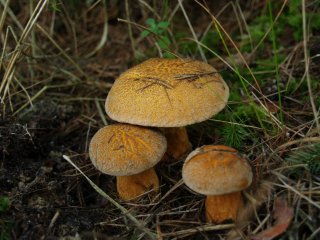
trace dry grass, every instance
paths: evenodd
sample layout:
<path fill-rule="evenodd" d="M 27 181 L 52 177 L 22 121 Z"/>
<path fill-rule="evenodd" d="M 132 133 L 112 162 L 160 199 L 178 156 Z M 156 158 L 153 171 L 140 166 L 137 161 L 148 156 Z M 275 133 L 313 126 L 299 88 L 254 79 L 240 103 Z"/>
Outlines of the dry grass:
<path fill-rule="evenodd" d="M 320 43 L 319 36 L 311 36 L 306 12 L 320 12 L 318 3 L 302 0 L 303 40 L 286 43 L 287 39 L 279 39 L 278 43 L 283 47 L 277 50 L 286 57 L 278 64 L 280 77 L 287 80 L 285 88 L 281 89 L 282 105 L 277 102 L 277 91 L 268 94 L 264 86 L 272 85 L 271 80 L 253 70 L 253 66 L 259 65 L 258 50 L 272 30 L 270 25 L 261 40 L 255 43 L 248 28 L 266 5 L 263 1 L 231 1 L 226 5 L 221 1 L 217 1 L 215 6 L 207 1 L 180 1 L 167 3 L 160 1 L 55 1 L 44 0 L 34 1 L 0 0 L 0 40 L 2 45 L 0 63 L 0 130 L 2 158 L 0 173 L 4 182 L 0 186 L 1 195 L 10 197 L 11 208 L 0 217 L 1 235 L 14 239 L 24 237 L 33 239 L 74 236 L 103 239 L 247 239 L 273 225 L 273 203 L 275 198 L 281 196 L 295 210 L 293 220 L 283 239 L 317 239 L 320 234 L 320 177 L 310 172 L 306 164 L 292 165 L 286 161 L 286 157 L 305 146 L 319 142 L 319 85 L 313 82 L 319 79 L 318 60 L 320 49 L 315 47 L 316 54 L 311 55 L 312 49 Z M 240 87 L 243 94 L 238 102 L 230 102 L 226 111 L 232 111 L 234 104 L 248 105 L 255 103 L 261 109 L 256 111 L 257 121 L 242 122 L 214 119 L 188 128 L 194 148 L 206 144 L 224 144 L 224 140 L 214 127 L 230 124 L 248 129 L 258 141 L 246 141 L 240 151 L 248 157 L 255 173 L 254 183 L 244 194 L 246 205 L 241 211 L 237 222 L 218 225 L 204 223 L 203 196 L 193 192 L 184 185 L 181 179 L 182 160 L 176 163 L 163 163 L 156 167 L 162 184 L 159 195 L 151 194 L 134 203 L 121 202 L 116 195 L 113 177 L 99 174 L 90 163 L 87 152 L 90 139 L 99 128 L 113 121 L 106 116 L 103 109 L 105 98 L 115 78 L 128 68 L 150 57 L 161 56 L 169 52 L 176 56 L 197 58 L 215 65 L 217 69 L 237 77 L 229 81 L 227 85 Z M 184 52 L 175 38 L 171 39 L 170 49 L 163 49 L 155 43 L 160 37 L 155 33 L 144 39 L 139 34 L 146 28 L 145 21 L 151 17 L 158 21 L 167 20 L 171 22 L 168 37 L 182 31 L 187 35 L 182 41 L 195 44 L 192 53 Z M 205 33 L 214 29 L 220 41 L 216 50 L 202 42 Z M 289 4 L 287 0 L 274 9 L 272 27 L 276 27 Z M 247 37 L 252 50 L 249 54 L 241 51 L 241 40 Z M 298 82 L 291 95 L 285 94 L 293 80 Z M 272 51 L 266 48 L 260 56 L 272 57 Z M 302 87 L 307 82 L 307 91 Z M 283 121 L 278 112 L 283 112 Z"/>

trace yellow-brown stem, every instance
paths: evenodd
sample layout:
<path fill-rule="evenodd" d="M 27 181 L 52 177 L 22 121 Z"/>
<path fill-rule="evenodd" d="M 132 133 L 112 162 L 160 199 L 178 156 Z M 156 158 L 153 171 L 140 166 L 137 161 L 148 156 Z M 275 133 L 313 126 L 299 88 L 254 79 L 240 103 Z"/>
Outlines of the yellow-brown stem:
<path fill-rule="evenodd" d="M 234 192 L 236 193 L 232 193 L 221 195 L 213 195 L 207 196 L 205 203 L 206 215 L 207 222 L 220 223 L 226 220 L 236 220 L 238 211 L 239 209 L 242 205 L 241 192 Z"/>
<path fill-rule="evenodd" d="M 120 197 L 122 200 L 127 201 L 132 200 L 138 197 L 151 190 L 153 190 L 158 191 L 159 187 L 159 180 L 154 168 L 152 168 L 142 172 L 134 175 L 126 176 L 117 176 L 117 190 Z"/>
<path fill-rule="evenodd" d="M 179 127 L 175 128 L 161 128 L 161 129 L 167 140 L 167 150 L 165 155 L 163 158 L 164 161 L 169 160 L 178 160 L 188 153 L 191 150 L 192 146 L 189 140 L 186 128 L 184 127 Z"/>

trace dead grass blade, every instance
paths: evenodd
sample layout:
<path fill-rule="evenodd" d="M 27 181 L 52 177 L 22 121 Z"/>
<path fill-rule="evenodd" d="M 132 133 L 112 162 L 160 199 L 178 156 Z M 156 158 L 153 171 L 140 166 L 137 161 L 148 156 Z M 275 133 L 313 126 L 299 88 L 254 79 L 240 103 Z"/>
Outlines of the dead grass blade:
<path fill-rule="evenodd" d="M 61 53 L 66 59 L 67 60 L 74 66 L 81 75 L 87 78 L 88 78 L 84 71 L 81 68 L 62 48 L 59 45 L 50 35 L 47 31 L 38 24 L 36 24 L 36 26 L 50 41 Z"/>
<path fill-rule="evenodd" d="M 22 47 L 23 43 L 29 34 L 36 22 L 38 18 L 42 12 L 48 1 L 49 0 L 41 0 L 43 1 L 39 1 L 28 22 L 22 33 L 20 38 L 16 46 L 13 54 L 9 61 L 8 65 L 3 77 L 2 82 L 0 86 L 0 94 L 3 102 L 8 92 L 9 88 L 11 82 L 16 68 L 16 64 L 18 60 L 21 55 L 23 49 Z"/>
<path fill-rule="evenodd" d="M 302 25 L 303 32 L 303 43 L 304 53 L 305 71 L 308 89 L 309 94 L 310 102 L 314 116 L 314 121 L 315 121 L 318 133 L 320 136 L 320 127 L 318 118 L 318 114 L 314 100 L 314 98 L 312 90 L 310 75 L 309 70 L 309 66 L 310 58 L 308 55 L 308 51 L 309 51 L 307 46 L 308 38 L 307 34 L 306 17 L 306 5 L 305 0 L 302 0 L 302 14 L 303 26 Z"/>
<path fill-rule="evenodd" d="M 7 11 L 10 3 L 10 0 L 7 0 L 5 3 L 3 11 L 1 16 L 0 23 L 0 32 L 2 32 L 3 27 L 5 19 L 7 15 Z"/>
<path fill-rule="evenodd" d="M 98 44 L 93 51 L 89 53 L 86 57 L 88 57 L 92 56 L 100 50 L 105 44 L 108 38 L 108 16 L 106 0 L 102 0 L 102 2 L 104 10 L 104 24 L 102 33 L 101 38 Z"/>
<path fill-rule="evenodd" d="M 196 41 L 197 42 L 198 42 L 198 40 L 197 35 L 196 35 L 194 30 L 191 24 L 187 14 L 183 6 L 182 1 L 183 0 L 178 0 L 179 4 L 180 7 L 184 15 L 188 25 L 193 37 Z M 198 43 L 197 46 L 197 47 L 199 51 L 203 61 L 206 62 L 207 62 L 207 60 L 203 51 L 200 45 Z"/>
<path fill-rule="evenodd" d="M 224 224 L 220 225 L 209 225 L 201 226 L 193 228 L 182 230 L 174 232 L 166 233 L 161 233 L 161 237 L 173 237 L 173 236 L 177 237 L 183 235 L 188 235 L 193 234 L 199 232 L 213 231 L 230 229 L 231 228 L 235 227 L 235 225 L 233 224 Z"/>

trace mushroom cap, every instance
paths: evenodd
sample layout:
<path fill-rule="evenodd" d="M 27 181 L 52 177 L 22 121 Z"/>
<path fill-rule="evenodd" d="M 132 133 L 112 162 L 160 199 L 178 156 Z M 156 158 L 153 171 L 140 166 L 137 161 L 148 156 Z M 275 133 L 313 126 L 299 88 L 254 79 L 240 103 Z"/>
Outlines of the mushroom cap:
<path fill-rule="evenodd" d="M 125 176 L 139 173 L 153 167 L 156 163 L 160 161 L 166 151 L 167 145 L 165 137 L 160 133 L 156 131 L 143 127 L 124 124 L 115 124 L 113 125 L 109 125 L 102 128 L 95 134 L 91 140 L 89 147 L 89 156 L 94 166 L 99 170 L 104 173 L 115 176 Z"/>
<path fill-rule="evenodd" d="M 189 59 L 170 59 L 152 58 L 126 71 L 117 78 L 106 99 L 105 108 L 108 116 L 116 121 L 145 126 L 164 127 L 178 127 L 196 123 L 209 119 L 223 109 L 227 103 L 229 95 L 229 88 L 218 73 L 216 69 L 206 63 Z"/>
<path fill-rule="evenodd" d="M 206 195 L 220 195 L 240 191 L 250 186 L 252 179 L 252 171 L 250 166 L 247 161 L 240 156 L 236 150 L 230 147 L 219 145 L 215 146 L 211 145 L 203 146 L 191 152 L 185 161 L 182 171 L 183 180 L 187 186 L 196 192 Z"/>

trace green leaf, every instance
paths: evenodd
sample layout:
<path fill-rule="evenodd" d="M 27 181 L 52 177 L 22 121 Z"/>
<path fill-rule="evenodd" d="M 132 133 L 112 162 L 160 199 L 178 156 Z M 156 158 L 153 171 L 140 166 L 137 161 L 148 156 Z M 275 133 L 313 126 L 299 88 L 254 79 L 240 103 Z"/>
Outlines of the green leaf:
<path fill-rule="evenodd" d="M 145 31 L 141 32 L 141 37 L 143 37 L 143 38 L 149 35 L 150 33 L 151 32 L 147 30 L 143 30 Z"/>
<path fill-rule="evenodd" d="M 169 27 L 170 23 L 171 22 L 163 21 L 161 22 L 159 22 L 157 26 L 160 28 L 167 29 Z"/>
<path fill-rule="evenodd" d="M 155 19 L 151 18 L 149 18 L 146 20 L 146 24 L 150 26 L 151 27 L 156 25 L 156 23 Z"/>
<path fill-rule="evenodd" d="M 171 42 L 170 41 L 168 37 L 164 36 L 162 37 L 161 38 L 161 39 L 156 42 L 159 44 L 159 45 L 161 49 L 168 49 L 169 46 Z"/>

